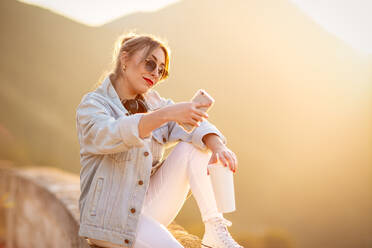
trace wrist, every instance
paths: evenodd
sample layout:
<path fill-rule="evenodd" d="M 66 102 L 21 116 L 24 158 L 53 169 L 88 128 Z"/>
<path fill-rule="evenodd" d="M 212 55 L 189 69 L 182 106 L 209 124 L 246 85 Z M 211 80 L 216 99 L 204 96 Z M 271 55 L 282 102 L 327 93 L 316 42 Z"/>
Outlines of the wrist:
<path fill-rule="evenodd" d="M 214 151 L 224 147 L 224 145 L 222 141 L 218 135 L 214 133 L 207 133 L 202 139 L 202 140 L 207 147 L 211 150 Z"/>
<path fill-rule="evenodd" d="M 222 143 L 215 143 L 208 148 L 212 151 L 216 151 L 220 150 L 224 148 L 224 144 Z"/>
<path fill-rule="evenodd" d="M 159 115 L 162 122 L 165 123 L 171 121 L 172 121 L 171 115 L 169 114 L 168 107 L 164 107 L 158 110 L 157 111 Z"/>

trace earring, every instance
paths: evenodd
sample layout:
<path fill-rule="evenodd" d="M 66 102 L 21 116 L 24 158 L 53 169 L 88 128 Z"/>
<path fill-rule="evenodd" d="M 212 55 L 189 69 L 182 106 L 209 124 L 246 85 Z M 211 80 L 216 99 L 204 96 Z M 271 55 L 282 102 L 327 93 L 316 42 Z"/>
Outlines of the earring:
<path fill-rule="evenodd" d="M 124 66 L 122 67 L 124 72 L 126 69 L 126 65 L 122 65 Z"/>

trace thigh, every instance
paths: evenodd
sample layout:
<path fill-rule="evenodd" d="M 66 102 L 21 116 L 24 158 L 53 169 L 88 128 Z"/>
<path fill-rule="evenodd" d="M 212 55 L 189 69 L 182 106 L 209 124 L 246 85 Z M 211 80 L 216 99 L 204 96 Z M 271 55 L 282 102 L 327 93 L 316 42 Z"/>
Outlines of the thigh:
<path fill-rule="evenodd" d="M 149 216 L 144 215 L 146 214 L 141 214 L 139 217 L 138 227 L 136 240 L 133 248 L 183 248 L 183 247 L 172 235 L 165 226 L 155 220 Z M 112 248 L 118 248 L 127 247 L 124 245 L 119 245 L 106 241 L 94 239 L 89 238 L 89 243 L 95 245 L 99 247 Z"/>
<path fill-rule="evenodd" d="M 192 152 L 192 144 L 180 141 L 166 159 L 163 164 L 150 179 L 150 184 L 146 196 L 143 211 L 145 213 L 164 225 L 167 226 L 174 220 L 185 201 L 190 188 L 187 172 L 188 155 Z"/>
<path fill-rule="evenodd" d="M 139 221 L 137 235 L 135 243 L 133 248 L 184 248 L 172 235 L 165 226 L 153 219 L 153 218 L 142 213 L 139 217 Z"/>

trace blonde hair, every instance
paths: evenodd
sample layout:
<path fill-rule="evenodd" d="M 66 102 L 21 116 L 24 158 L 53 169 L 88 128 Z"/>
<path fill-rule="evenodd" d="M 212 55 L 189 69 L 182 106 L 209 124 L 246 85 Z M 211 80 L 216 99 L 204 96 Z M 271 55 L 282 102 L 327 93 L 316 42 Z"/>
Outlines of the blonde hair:
<path fill-rule="evenodd" d="M 163 50 L 165 57 L 165 75 L 159 80 L 162 81 L 169 77 L 170 52 L 170 50 L 166 42 L 155 36 L 150 34 L 139 34 L 132 32 L 125 33 L 119 36 L 115 43 L 115 45 L 112 60 L 112 69 L 108 73 L 106 72 L 102 75 L 98 84 L 102 83 L 102 79 L 108 74 L 114 81 L 118 78 L 121 72 L 122 67 L 120 57 L 123 51 L 127 52 L 127 58 L 129 59 L 138 51 L 146 47 L 148 47 L 147 51 L 141 61 L 145 60 L 150 54 L 154 50 L 159 47 Z"/>

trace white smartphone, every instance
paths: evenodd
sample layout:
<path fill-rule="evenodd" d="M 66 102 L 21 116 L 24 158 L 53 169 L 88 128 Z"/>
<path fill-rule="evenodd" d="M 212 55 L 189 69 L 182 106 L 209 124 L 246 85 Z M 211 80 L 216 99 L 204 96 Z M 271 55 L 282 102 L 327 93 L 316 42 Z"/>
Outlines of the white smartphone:
<path fill-rule="evenodd" d="M 210 104 L 209 107 L 200 107 L 199 109 L 205 112 L 207 112 L 212 106 L 215 101 L 205 90 L 201 89 L 199 89 L 194 95 L 191 100 L 192 102 L 197 103 L 201 103 Z M 196 127 L 186 123 L 182 123 L 182 125 L 181 126 L 188 132 L 190 132 Z"/>

